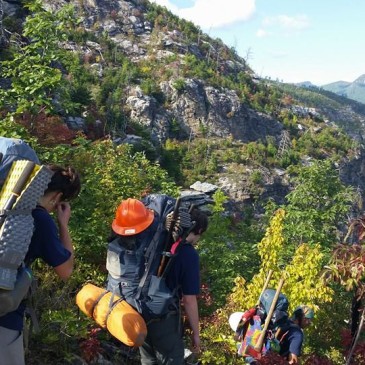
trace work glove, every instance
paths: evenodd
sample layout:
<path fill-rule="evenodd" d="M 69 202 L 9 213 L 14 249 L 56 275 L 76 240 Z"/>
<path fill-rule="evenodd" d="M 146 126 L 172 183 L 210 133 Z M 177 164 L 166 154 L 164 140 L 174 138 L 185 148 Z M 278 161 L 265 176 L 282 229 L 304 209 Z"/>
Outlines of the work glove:
<path fill-rule="evenodd" d="M 178 212 L 175 223 L 174 221 L 173 223 L 173 216 L 174 212 L 173 211 L 168 214 L 167 215 L 165 221 L 165 226 L 166 230 L 170 230 L 171 225 L 173 225 L 172 232 L 172 236 L 174 241 L 177 241 L 178 238 L 181 237 L 183 233 L 190 229 L 192 225 L 191 216 L 190 218 L 189 210 L 187 206 L 181 206 L 178 208 Z"/>

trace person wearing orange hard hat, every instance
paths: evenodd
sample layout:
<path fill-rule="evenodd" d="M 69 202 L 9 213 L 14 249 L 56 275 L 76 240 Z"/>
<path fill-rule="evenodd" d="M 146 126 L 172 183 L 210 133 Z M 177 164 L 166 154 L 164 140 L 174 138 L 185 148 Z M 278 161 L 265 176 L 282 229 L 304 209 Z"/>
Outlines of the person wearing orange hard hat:
<path fill-rule="evenodd" d="M 206 214 L 195 208 L 189 212 L 189 224 L 185 235 L 172 246 L 169 264 L 161 276 L 152 274 L 156 279 L 163 276 L 164 281 L 159 282 L 167 287 L 168 291 L 163 293 L 162 297 L 171 297 L 168 308 L 168 313 L 164 312 L 150 319 L 148 310 L 145 305 L 155 302 L 164 306 L 163 300 L 159 297 L 154 298 L 154 293 L 150 286 L 144 287 L 152 278 L 144 275 L 150 273 L 149 268 L 157 269 L 161 267 L 155 267 L 155 259 L 150 259 L 152 250 L 149 242 L 160 240 L 159 231 L 167 232 L 167 216 L 162 228 L 160 215 L 151 210 L 141 201 L 129 198 L 121 202 L 117 208 L 112 223 L 112 236 L 109 238 L 107 260 L 108 279 L 107 290 L 114 292 L 122 297 L 139 311 L 147 323 L 147 336 L 143 344 L 139 349 L 141 356 L 141 364 L 163 363 L 173 365 L 182 365 L 184 361 L 184 342 L 182 336 L 180 302 L 182 302 L 192 331 L 193 354 L 200 352 L 199 317 L 197 299 L 200 290 L 199 257 L 194 247 L 202 234 L 207 229 L 208 221 Z M 174 245 L 179 242 L 178 250 Z M 137 298 L 136 293 L 143 293 Z M 143 271 L 141 280 L 141 270 Z"/>

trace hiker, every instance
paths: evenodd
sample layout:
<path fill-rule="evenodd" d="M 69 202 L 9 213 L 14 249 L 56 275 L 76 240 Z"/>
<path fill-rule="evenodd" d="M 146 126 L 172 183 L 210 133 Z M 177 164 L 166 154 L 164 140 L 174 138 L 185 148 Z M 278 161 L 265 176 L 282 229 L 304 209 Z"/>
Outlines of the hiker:
<path fill-rule="evenodd" d="M 265 338 L 263 348 L 261 352 L 262 357 L 273 351 L 278 353 L 287 360 L 289 364 L 298 364 L 304 337 L 303 329 L 310 325 L 314 316 L 313 310 L 309 307 L 305 305 L 301 305 L 295 309 L 291 318 L 288 317 L 285 311 L 286 305 L 283 310 L 275 310 L 275 320 L 276 324 L 271 323 L 272 328 L 271 331 L 274 337 L 269 336 Z M 257 364 L 255 358 L 250 356 L 250 352 L 247 352 L 248 345 L 252 345 L 256 344 L 262 329 L 261 312 L 263 308 L 261 301 L 260 306 L 251 308 L 245 312 L 237 312 L 230 314 L 229 321 L 230 326 L 235 333 L 234 338 L 236 341 L 240 342 L 237 347 L 238 351 L 237 354 L 245 357 L 245 362 L 251 364 Z M 284 300 L 284 295 L 280 294 Z M 282 304 L 286 304 L 283 299 Z"/>
<path fill-rule="evenodd" d="M 81 188 L 79 176 L 72 167 L 64 168 L 54 165 L 50 165 L 49 167 L 54 173 L 43 196 L 39 200 L 37 207 L 33 210 L 32 214 L 34 221 L 34 230 L 31 241 L 25 260 L 26 265 L 29 266 L 35 259 L 40 258 L 53 267 L 57 275 L 62 279 L 68 279 L 72 273 L 74 261 L 74 251 L 68 227 L 71 211 L 69 201 L 77 197 Z M 25 302 L 23 301 L 16 311 L 8 313 L 0 318 L 0 358 L 2 364 L 11 365 L 25 365 L 23 342 L 23 320 L 25 309 Z M 55 212 L 57 217 L 58 229 L 50 213 Z"/>
<path fill-rule="evenodd" d="M 305 305 L 300 305 L 295 309 L 291 318 L 290 319 L 291 323 L 289 325 L 287 332 L 283 331 L 283 338 L 281 339 L 280 350 L 280 355 L 288 359 L 289 364 L 298 364 L 302 346 L 304 339 L 304 334 L 303 329 L 308 327 L 311 324 L 314 317 L 314 312 L 309 306 Z"/>
<path fill-rule="evenodd" d="M 194 353 L 200 353 L 199 319 L 197 297 L 200 291 L 200 280 L 199 257 L 195 247 L 202 234 L 205 232 L 208 226 L 208 219 L 207 215 L 198 209 L 194 208 L 191 213 L 191 219 L 194 224 L 192 229 L 183 242 L 181 242 L 178 253 L 175 257 L 169 271 L 166 276 L 166 282 L 171 291 L 178 288 L 178 295 L 177 302 L 181 299 L 192 331 L 192 344 Z M 166 315 L 165 317 L 147 323 L 147 336 L 144 344 L 140 347 L 141 361 L 142 365 L 162 364 L 175 365 L 180 365 L 184 364 L 184 344 L 182 336 L 182 330 L 180 314 L 176 311 Z"/>

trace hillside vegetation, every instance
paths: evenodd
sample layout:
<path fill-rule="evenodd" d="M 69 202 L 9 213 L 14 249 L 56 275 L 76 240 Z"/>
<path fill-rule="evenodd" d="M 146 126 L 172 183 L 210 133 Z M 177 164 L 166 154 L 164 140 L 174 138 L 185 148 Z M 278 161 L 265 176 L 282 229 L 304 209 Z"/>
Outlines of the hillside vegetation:
<path fill-rule="evenodd" d="M 71 1 L 64 5 L 62 1 L 41 2 L 34 0 L 17 9 L 16 16 L 4 15 L 0 24 L 0 87 L 0 132 L 3 136 L 23 138 L 32 144 L 43 163 L 72 164 L 82 175 L 82 193 L 72 206 L 71 231 L 76 248 L 77 267 L 71 280 L 66 284 L 58 282 L 42 262 L 37 262 L 35 269 L 40 279 L 40 286 L 34 299 L 41 326 L 39 333 L 31 334 L 27 360 L 29 364 L 49 364 L 100 363 L 107 360 L 114 364 L 138 363 L 138 352 L 120 344 L 104 331 L 99 331 L 95 323 L 77 312 L 74 296 L 86 281 L 104 286 L 107 274 L 105 269 L 106 243 L 115 210 L 121 200 L 130 197 L 139 198 L 151 192 L 162 192 L 175 196 L 196 181 L 207 181 L 217 186 L 210 218 L 210 226 L 199 246 L 202 269 L 202 292 L 200 303 L 203 349 L 201 360 L 203 364 L 222 364 L 243 363 L 242 359 L 235 359 L 235 345 L 227 320 L 230 312 L 248 309 L 256 302 L 268 269 L 274 270 L 273 286 L 285 275 L 284 292 L 290 300 L 290 312 L 299 304 L 310 304 L 315 310 L 316 318 L 307 335 L 302 364 L 343 364 L 348 346 L 352 301 L 356 302 L 355 291 L 362 287 L 364 252 L 354 250 L 348 243 L 362 243 L 361 230 L 352 230 L 352 241 L 346 234 L 354 219 L 361 215 L 364 183 L 362 135 L 365 115 L 365 106 L 321 89 L 296 87 L 258 78 L 244 59 L 218 39 L 212 39 L 194 25 L 147 1 Z M 353 356 L 355 365 L 364 361 L 362 341 Z"/>

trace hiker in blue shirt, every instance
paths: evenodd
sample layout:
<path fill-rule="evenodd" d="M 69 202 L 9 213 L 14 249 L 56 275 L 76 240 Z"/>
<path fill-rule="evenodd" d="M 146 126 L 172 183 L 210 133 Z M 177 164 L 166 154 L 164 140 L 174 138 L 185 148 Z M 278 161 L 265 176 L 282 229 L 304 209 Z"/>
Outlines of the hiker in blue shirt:
<path fill-rule="evenodd" d="M 280 355 L 288 359 L 289 364 L 299 364 L 299 359 L 298 359 L 301 354 L 302 345 L 304 340 L 304 336 L 303 329 L 307 327 L 311 324 L 314 317 L 314 313 L 312 309 L 305 305 L 301 305 L 296 308 L 291 319 L 291 323 L 287 331 L 283 336 L 281 340 L 280 349 Z"/>
<path fill-rule="evenodd" d="M 191 213 L 191 220 L 195 223 L 192 229 L 184 241 L 179 243 L 178 254 L 175 256 L 169 271 L 166 277 L 166 282 L 171 291 L 178 288 L 179 298 L 181 300 L 192 331 L 192 340 L 193 352 L 200 353 L 199 315 L 198 310 L 197 296 L 200 292 L 200 279 L 199 256 L 194 247 L 197 243 L 202 234 L 206 231 L 208 224 L 208 219 L 206 214 L 195 208 Z M 148 333 L 144 344 L 140 348 L 141 360 L 141 364 L 146 365 L 158 364 L 175 365 L 184 365 L 184 344 L 182 336 L 182 330 L 180 313 L 173 312 L 165 317 L 147 324 Z"/>
<path fill-rule="evenodd" d="M 288 360 L 288 364 L 299 364 L 299 359 L 304 339 L 304 334 L 303 329 L 307 327 L 311 324 L 314 317 L 314 313 L 312 309 L 305 305 L 300 305 L 295 309 L 293 314 L 290 319 L 284 316 L 282 324 L 274 332 L 274 338 L 266 337 L 264 349 L 261 353 L 262 356 L 269 355 L 271 351 L 278 352 L 280 355 Z M 229 323 L 233 331 L 235 331 L 235 340 L 242 342 L 237 346 L 239 355 L 245 356 L 245 363 L 256 364 L 255 358 L 245 354 L 245 349 L 248 343 L 252 344 L 254 336 L 257 342 L 258 335 L 262 329 L 262 324 L 259 315 L 255 314 L 257 309 L 254 307 L 246 312 L 236 312 L 231 314 L 229 318 Z M 244 323 L 249 324 L 248 331 L 243 325 Z"/>
<path fill-rule="evenodd" d="M 62 279 L 68 279 L 72 273 L 74 262 L 74 251 L 68 227 L 71 211 L 69 201 L 78 196 L 81 187 L 79 176 L 73 168 L 64 168 L 53 165 L 49 167 L 54 173 L 43 196 L 40 198 L 38 206 L 34 209 L 32 213 L 34 220 L 34 231 L 25 261 L 28 266 L 39 257 L 48 264 L 53 267 L 57 275 Z M 0 317 L 0 360 L 2 364 L 11 365 L 24 365 L 23 330 L 23 320 L 25 308 L 25 304 L 23 301 L 16 311 L 12 312 Z M 55 212 L 57 218 L 58 228 L 50 214 L 51 212 Z"/>

